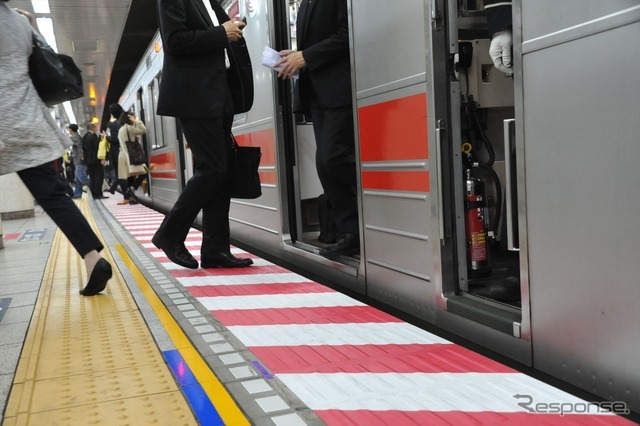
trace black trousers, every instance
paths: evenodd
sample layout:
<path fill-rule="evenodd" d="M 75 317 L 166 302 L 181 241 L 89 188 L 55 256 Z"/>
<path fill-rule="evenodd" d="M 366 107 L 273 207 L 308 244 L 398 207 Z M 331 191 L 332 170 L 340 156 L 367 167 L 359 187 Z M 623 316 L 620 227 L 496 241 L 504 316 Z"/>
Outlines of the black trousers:
<path fill-rule="evenodd" d="M 233 107 L 230 102 L 225 108 L 225 116 L 213 119 L 180 119 L 181 125 L 194 158 L 194 174 L 187 183 L 175 204 L 156 232 L 171 243 L 182 243 L 186 238 L 190 228 L 201 209 L 203 213 L 203 239 L 201 249 L 202 258 L 220 252 L 229 252 L 230 246 L 229 216 L 230 200 L 228 184 L 228 171 L 231 152 L 231 127 L 233 120 Z"/>
<path fill-rule="evenodd" d="M 52 163 L 47 163 L 39 166 L 19 171 L 18 175 L 24 183 L 38 203 L 66 236 L 77 251 L 83 258 L 88 253 L 94 250 L 102 251 L 103 246 L 85 218 L 72 199 L 66 195 L 66 189 L 58 177 Z"/>
<path fill-rule="evenodd" d="M 337 235 L 348 233 L 359 235 L 357 200 L 354 130 L 352 105 L 336 108 L 324 108 L 312 107 L 311 111 L 316 142 L 316 165 L 318 175 L 325 193 L 333 207 L 333 213 Z"/>
<path fill-rule="evenodd" d="M 104 195 L 102 189 L 104 178 L 104 169 L 101 163 L 97 163 L 95 164 L 87 165 L 88 173 L 90 182 L 89 185 L 93 198 L 100 198 Z"/>

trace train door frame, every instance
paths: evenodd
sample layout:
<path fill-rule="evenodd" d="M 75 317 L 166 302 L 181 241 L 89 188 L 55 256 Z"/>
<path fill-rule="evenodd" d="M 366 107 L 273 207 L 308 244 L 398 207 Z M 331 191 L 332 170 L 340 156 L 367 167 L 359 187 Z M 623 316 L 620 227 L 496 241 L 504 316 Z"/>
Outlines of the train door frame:
<path fill-rule="evenodd" d="M 432 178 L 437 189 L 437 201 L 434 205 L 434 211 L 439 227 L 439 241 L 434 237 L 434 248 L 436 267 L 436 324 L 490 348 L 494 348 L 523 363 L 532 365 L 532 350 L 527 292 L 521 295 L 522 309 L 517 309 L 486 299 L 476 297 L 467 292 L 468 288 L 465 229 L 463 168 L 462 155 L 460 81 L 453 77 L 454 58 L 458 51 L 459 30 L 458 25 L 458 0 L 430 0 L 426 36 L 428 41 L 427 62 L 431 76 L 427 79 L 429 98 L 429 126 L 430 138 L 434 143 L 437 171 Z M 514 43 L 514 56 L 518 56 L 517 43 Z M 521 229 L 526 224 L 524 220 L 520 220 Z M 527 239 L 520 238 L 521 246 Z"/>
<path fill-rule="evenodd" d="M 285 252 L 293 254 L 297 257 L 302 257 L 323 268 L 329 267 L 337 273 L 331 275 L 331 279 L 337 280 L 341 285 L 363 294 L 366 293 L 363 272 L 363 258 L 358 259 L 341 257 L 338 261 L 325 258 L 318 254 L 320 247 L 304 241 L 302 237 L 302 208 L 298 142 L 297 125 L 293 108 L 293 86 L 291 81 L 278 78 L 274 75 L 274 109 L 276 117 L 276 127 L 277 143 L 285 149 L 279 150 L 280 168 L 280 176 L 284 176 L 284 182 L 280 181 L 281 195 L 283 228 L 283 248 Z M 273 26 L 272 37 L 276 49 L 291 48 L 292 40 L 289 25 L 291 21 L 289 0 L 272 0 L 270 4 L 273 11 L 271 21 Z M 357 156 L 357 125 L 354 99 L 354 135 L 356 142 L 356 166 L 359 177 L 359 162 Z M 361 216 L 361 204 L 358 196 L 358 208 Z M 358 176 L 358 194 L 360 185 Z M 352 72 L 352 86 L 354 77 Z M 353 68 L 353 59 L 350 60 Z"/>

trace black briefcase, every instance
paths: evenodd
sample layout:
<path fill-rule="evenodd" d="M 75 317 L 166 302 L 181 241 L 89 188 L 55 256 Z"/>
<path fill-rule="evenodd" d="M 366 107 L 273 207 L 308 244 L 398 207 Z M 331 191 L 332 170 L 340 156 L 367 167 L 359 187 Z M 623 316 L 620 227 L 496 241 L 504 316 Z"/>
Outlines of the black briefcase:
<path fill-rule="evenodd" d="M 260 179 L 258 171 L 261 157 L 261 152 L 260 147 L 239 146 L 233 137 L 232 154 L 230 169 L 230 192 L 231 198 L 252 199 L 262 196 Z"/>

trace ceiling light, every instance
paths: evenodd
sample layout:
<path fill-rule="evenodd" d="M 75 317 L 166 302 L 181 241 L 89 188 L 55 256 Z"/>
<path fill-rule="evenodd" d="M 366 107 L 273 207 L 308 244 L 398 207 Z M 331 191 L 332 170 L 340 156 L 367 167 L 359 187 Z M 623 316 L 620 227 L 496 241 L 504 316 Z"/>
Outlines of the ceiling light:
<path fill-rule="evenodd" d="M 63 103 L 63 106 L 70 124 L 77 124 L 76 118 L 71 106 L 71 102 L 67 101 Z"/>
<path fill-rule="evenodd" d="M 40 14 L 47 14 L 51 13 L 49 4 L 48 0 L 31 0 L 32 5 L 35 13 Z"/>
<path fill-rule="evenodd" d="M 58 51 L 56 40 L 53 27 L 53 22 L 52 18 L 40 17 L 41 18 L 36 18 L 37 24 L 39 31 L 43 36 L 46 40 L 49 45 L 55 52 L 59 52 Z"/>

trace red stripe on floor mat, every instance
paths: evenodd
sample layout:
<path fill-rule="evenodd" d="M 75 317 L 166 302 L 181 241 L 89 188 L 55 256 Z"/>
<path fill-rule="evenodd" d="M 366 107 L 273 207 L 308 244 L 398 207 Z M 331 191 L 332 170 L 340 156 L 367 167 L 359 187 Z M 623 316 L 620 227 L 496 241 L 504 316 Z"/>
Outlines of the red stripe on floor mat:
<path fill-rule="evenodd" d="M 284 268 L 277 266 L 254 266 L 239 268 L 213 268 L 192 270 L 186 269 L 177 269 L 171 271 L 174 276 L 178 278 L 183 277 L 199 277 L 222 276 L 252 275 L 263 274 L 277 274 L 290 273 L 290 271 Z M 251 256 L 242 254 L 240 257 L 248 258 Z"/>
<path fill-rule="evenodd" d="M 492 425 L 502 424 L 507 425 L 531 426 L 552 425 L 580 426 L 591 425 L 595 426 L 616 425 L 632 425 L 633 423 L 620 417 L 603 415 L 565 415 L 526 413 L 467 412 L 453 411 L 442 411 L 438 412 L 424 411 L 373 411 L 363 410 L 349 411 L 327 410 L 313 410 L 317 415 L 330 426 L 379 426 L 400 425 L 404 426 L 419 425 L 439 426 L 450 425 L 477 425 L 481 424 Z"/>
<path fill-rule="evenodd" d="M 403 322 L 390 315 L 369 306 L 336 306 L 334 307 L 263 309 L 231 310 L 219 310 L 211 311 L 225 326 L 248 325 L 304 324 L 337 324 L 360 323 L 374 323 Z"/>
<path fill-rule="evenodd" d="M 409 345 L 333 345 L 277 347 L 249 347 L 252 353 L 272 372 L 276 374 L 329 373 L 445 373 L 513 373 L 517 371 L 455 344 L 411 344 Z"/>
<path fill-rule="evenodd" d="M 187 288 L 193 296 L 198 297 L 242 296 L 272 294 L 295 294 L 318 293 L 324 293 L 335 292 L 334 290 L 313 282 L 306 282 L 302 283 L 287 283 L 246 285 L 212 286 L 191 286 Z"/>

